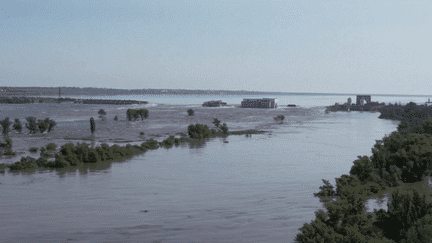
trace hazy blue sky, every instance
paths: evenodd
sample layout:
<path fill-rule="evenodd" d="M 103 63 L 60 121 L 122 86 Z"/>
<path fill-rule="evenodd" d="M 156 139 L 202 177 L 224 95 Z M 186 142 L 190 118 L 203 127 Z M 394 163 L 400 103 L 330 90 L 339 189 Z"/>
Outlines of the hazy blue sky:
<path fill-rule="evenodd" d="M 432 1 L 350 1 L 232 0 L 174 0 L 170 1 L 154 0 L 124 0 L 120 1 L 96 0 L 7 0 L 0 2 L 0 86 L 68 86 L 136 89 L 151 88 L 250 90 L 301 92 L 414 94 L 429 94 L 432 90 Z"/>

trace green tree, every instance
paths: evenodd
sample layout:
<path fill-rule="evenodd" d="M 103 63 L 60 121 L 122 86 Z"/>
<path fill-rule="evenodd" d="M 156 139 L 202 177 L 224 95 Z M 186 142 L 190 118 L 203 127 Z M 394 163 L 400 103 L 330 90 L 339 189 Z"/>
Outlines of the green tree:
<path fill-rule="evenodd" d="M 426 237 L 430 239 L 431 234 L 423 231 L 427 227 L 427 223 L 430 222 L 430 217 L 423 218 L 427 215 L 432 213 L 432 204 L 428 202 L 425 195 L 421 195 L 417 189 L 413 189 L 412 191 L 404 192 L 398 190 L 392 191 L 391 200 L 387 203 L 388 209 L 387 211 L 381 210 L 378 211 L 374 210 L 374 212 L 377 216 L 374 225 L 382 229 L 385 236 L 397 242 L 416 242 L 411 239 L 412 236 L 419 237 Z M 430 242 L 428 241 L 419 241 L 422 242 Z"/>
<path fill-rule="evenodd" d="M 195 111 L 192 109 L 188 109 L 187 112 L 189 116 L 194 116 Z"/>
<path fill-rule="evenodd" d="M 13 125 L 13 129 L 19 133 L 23 132 L 22 131 L 22 125 L 19 119 L 17 118 L 16 118 L 14 123 Z"/>
<path fill-rule="evenodd" d="M 93 117 L 91 117 L 90 120 L 90 125 L 91 133 L 94 134 L 95 130 L 96 126 L 95 128 L 95 122 Z"/>
<path fill-rule="evenodd" d="M 361 157 L 362 156 L 358 156 L 358 159 L 353 162 L 355 164 L 351 167 L 350 174 L 352 175 L 356 175 L 360 181 L 364 182 L 369 181 L 371 180 L 372 176 L 372 174 L 374 171 L 373 165 L 369 158 L 370 157 L 365 156 Z"/>
<path fill-rule="evenodd" d="M 377 141 L 372 150 L 372 155 L 371 160 L 373 167 L 377 169 L 380 177 L 386 181 L 389 186 L 399 184 L 402 182 L 411 183 L 420 181 L 432 171 L 432 137 L 425 134 L 416 134 L 410 133 L 406 134 L 402 134 L 398 132 L 394 132 L 389 136 L 387 136 L 382 139 Z"/>
<path fill-rule="evenodd" d="M 222 123 L 224 124 L 220 127 L 220 129 L 223 133 L 224 135 L 228 135 L 228 128 L 226 123 Z"/>
<path fill-rule="evenodd" d="M 98 113 L 99 115 L 99 119 L 100 117 L 103 121 L 105 119 L 105 115 L 108 114 L 103 110 L 105 109 L 100 109 Z"/>
<path fill-rule="evenodd" d="M 44 131 L 48 129 L 49 122 L 49 118 L 47 118 L 44 120 L 38 119 L 37 125 L 39 129 L 39 130 L 42 134 Z"/>
<path fill-rule="evenodd" d="M 48 122 L 48 133 L 52 131 L 52 130 L 57 124 L 54 120 L 50 119 Z"/>
<path fill-rule="evenodd" d="M 217 127 L 215 128 L 219 128 L 221 123 L 221 121 L 216 118 L 215 117 L 213 122 L 212 123 Z"/>
<path fill-rule="evenodd" d="M 134 113 L 132 109 L 128 109 L 126 112 L 127 118 L 130 122 L 133 118 L 133 113 Z"/>
<path fill-rule="evenodd" d="M 324 197 L 332 197 L 336 195 L 334 188 L 328 180 L 321 179 L 323 180 L 324 185 L 320 187 L 320 192 L 316 193 L 314 193 L 315 196 Z"/>
<path fill-rule="evenodd" d="M 36 119 L 35 117 L 29 116 L 30 117 L 26 117 L 27 123 L 25 125 L 28 130 L 29 128 L 29 132 L 32 133 L 36 133 L 38 128 L 37 124 Z"/>
<path fill-rule="evenodd" d="M 0 121 L 0 125 L 1 124 L 3 129 L 2 130 L 2 134 L 5 136 L 7 136 L 10 130 L 10 127 L 11 123 L 8 116 L 7 118 L 6 116 L 6 118 Z"/>
<path fill-rule="evenodd" d="M 143 120 L 148 118 L 149 111 L 146 109 L 139 109 L 137 112 L 137 114 L 141 117 L 142 121 L 143 121 Z"/>

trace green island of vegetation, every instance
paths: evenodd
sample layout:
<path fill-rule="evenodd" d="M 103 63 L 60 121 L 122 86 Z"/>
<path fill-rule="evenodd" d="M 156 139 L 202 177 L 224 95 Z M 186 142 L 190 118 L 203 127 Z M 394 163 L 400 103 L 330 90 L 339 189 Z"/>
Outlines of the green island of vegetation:
<path fill-rule="evenodd" d="M 401 121 L 396 131 L 376 142 L 372 150 L 372 156 L 360 156 L 354 161 L 349 174 L 336 178 L 336 190 L 328 180 L 323 180 L 324 185 L 320 187 L 320 191 L 313 194 L 319 197 L 326 210 L 319 210 L 315 212 L 316 218 L 312 222 L 304 224 L 295 240 L 299 242 L 432 242 L 432 196 L 428 177 L 432 175 L 432 108 L 425 106 L 419 106 L 412 102 L 404 106 L 386 106 L 380 110 L 382 119 L 393 119 Z M 387 211 L 382 209 L 371 212 L 365 212 L 365 201 L 370 198 L 379 198 L 388 195 Z"/>
<path fill-rule="evenodd" d="M 250 130 L 229 132 L 226 124 L 220 125 L 219 119 L 214 119 L 214 123 L 217 129 L 211 129 L 206 125 L 199 124 L 189 125 L 187 135 L 183 133 L 177 133 L 181 137 L 170 136 L 166 139 L 160 142 L 152 139 L 148 139 L 140 145 L 130 145 L 122 146 L 114 145 L 110 146 L 104 143 L 99 146 L 95 147 L 85 143 L 79 143 L 75 145 L 72 143 L 68 143 L 61 146 L 58 152 L 56 152 L 57 144 L 51 143 L 44 147 L 40 147 L 40 157 L 36 159 L 29 156 L 25 157 L 21 157 L 21 160 L 12 164 L 0 164 L 0 171 L 4 172 L 5 168 L 9 168 L 10 171 L 31 171 L 44 169 L 81 167 L 87 164 L 103 163 L 123 160 L 150 150 L 156 149 L 160 147 L 169 148 L 185 143 L 193 144 L 205 142 L 205 139 L 216 137 L 222 137 L 230 135 L 253 134 L 258 134 L 266 132 L 264 131 Z M 128 110 L 128 114 L 133 119 L 135 114 L 144 114 L 142 118 L 148 117 L 148 112 Z M 0 145 L 10 148 L 12 147 L 12 140 L 5 136 L 6 143 Z M 94 121 L 90 123 L 92 134 L 94 131 Z M 29 148 L 31 152 L 36 153 L 39 148 Z"/>

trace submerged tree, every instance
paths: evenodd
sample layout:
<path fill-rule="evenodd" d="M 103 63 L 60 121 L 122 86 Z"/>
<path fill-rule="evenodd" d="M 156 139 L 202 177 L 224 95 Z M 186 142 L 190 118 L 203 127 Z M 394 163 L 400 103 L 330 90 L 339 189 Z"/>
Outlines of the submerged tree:
<path fill-rule="evenodd" d="M 223 124 L 220 128 L 224 135 L 228 135 L 228 128 L 226 123 L 223 123 Z"/>
<path fill-rule="evenodd" d="M 139 109 L 137 112 L 140 117 L 141 117 L 142 121 L 143 121 L 143 120 L 148 118 L 149 112 L 147 109 Z"/>
<path fill-rule="evenodd" d="M 2 134 L 5 136 L 7 136 L 10 130 L 10 128 L 9 128 L 11 124 L 10 119 L 9 121 L 9 117 L 4 118 L 6 119 L 0 121 L 0 125 L 1 124 L 3 129 L 2 130 Z"/>
<path fill-rule="evenodd" d="M 93 117 L 91 117 L 90 120 L 90 125 L 91 133 L 94 134 L 95 130 L 95 122 Z"/>
<path fill-rule="evenodd" d="M 221 121 L 216 118 L 215 117 L 213 122 L 212 123 L 217 127 L 215 128 L 219 128 L 221 123 Z"/>
<path fill-rule="evenodd" d="M 38 119 L 37 125 L 39 129 L 39 130 L 42 134 L 45 130 L 47 130 L 49 122 L 49 118 L 47 118 L 44 120 Z"/>
<path fill-rule="evenodd" d="M 19 119 L 17 118 L 16 118 L 14 123 L 13 125 L 13 129 L 19 133 L 23 132 L 22 131 L 22 125 Z"/>
<path fill-rule="evenodd" d="M 285 116 L 283 115 L 279 115 L 275 117 L 274 118 L 275 121 L 280 121 L 282 123 L 285 118 Z"/>
<path fill-rule="evenodd" d="M 30 117 L 26 117 L 27 123 L 25 125 L 28 130 L 29 128 L 29 132 L 32 133 L 36 133 L 38 128 L 37 126 L 36 119 L 35 117 L 29 116 Z"/>
<path fill-rule="evenodd" d="M 195 111 L 192 109 L 188 109 L 187 112 L 189 116 L 194 116 Z"/>
<path fill-rule="evenodd" d="M 48 133 L 51 132 L 51 131 L 57 124 L 54 120 L 50 119 L 48 122 Z"/>
<path fill-rule="evenodd" d="M 99 119 L 100 117 L 103 121 L 105 119 L 105 115 L 108 114 L 103 110 L 105 109 L 100 109 L 98 113 L 99 115 Z"/>

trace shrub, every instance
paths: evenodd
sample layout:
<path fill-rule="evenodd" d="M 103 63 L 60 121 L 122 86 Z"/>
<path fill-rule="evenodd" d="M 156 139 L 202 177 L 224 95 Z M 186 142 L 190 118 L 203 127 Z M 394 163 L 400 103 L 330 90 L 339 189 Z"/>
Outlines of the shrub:
<path fill-rule="evenodd" d="M 16 154 L 16 153 L 9 149 L 8 149 L 4 151 L 3 154 L 5 156 L 15 156 Z"/>
<path fill-rule="evenodd" d="M 316 193 L 314 193 L 315 196 L 324 197 L 332 197 L 336 195 L 336 191 L 335 193 L 334 188 L 328 180 L 321 179 L 323 180 L 324 185 L 320 187 L 320 192 Z"/>
<path fill-rule="evenodd" d="M 31 116 L 30 116 L 26 118 L 27 122 L 25 125 L 28 130 L 29 128 L 30 133 L 36 133 L 37 131 L 37 127 L 36 118 Z"/>
<path fill-rule="evenodd" d="M 47 118 L 44 120 L 38 119 L 37 125 L 39 129 L 39 130 L 42 134 L 45 130 L 47 130 L 49 122 L 49 118 Z"/>
<path fill-rule="evenodd" d="M 50 144 L 46 145 L 46 149 L 49 150 L 55 150 L 57 146 L 55 143 L 48 143 Z"/>
<path fill-rule="evenodd" d="M 100 117 L 103 121 L 105 119 L 106 111 L 105 113 L 104 109 L 100 109 L 98 113 L 99 115 L 99 119 Z"/>
<path fill-rule="evenodd" d="M 19 133 L 23 132 L 22 131 L 22 125 L 19 119 L 17 118 L 16 118 L 14 123 L 13 125 L 13 129 Z"/>
<path fill-rule="evenodd" d="M 54 163 L 50 163 L 49 166 L 49 167 L 58 168 L 64 168 L 69 166 L 70 165 L 66 159 L 65 159 L 63 155 L 57 154 L 56 154 Z"/>
<path fill-rule="evenodd" d="M 2 134 L 5 136 L 7 136 L 10 130 L 10 128 L 9 128 L 11 124 L 10 119 L 9 121 L 9 117 L 6 117 L 4 120 L 0 120 L 0 124 L 1 124 L 3 129 L 2 130 Z"/>
<path fill-rule="evenodd" d="M 95 130 L 95 124 L 94 119 L 92 116 L 90 119 L 90 129 L 92 134 L 94 134 Z"/>
<path fill-rule="evenodd" d="M 21 160 L 10 165 L 9 168 L 11 170 L 17 170 L 32 169 L 36 169 L 38 166 L 36 162 L 36 159 L 29 157 L 21 157 Z"/>
<path fill-rule="evenodd" d="M 48 133 L 52 131 L 51 130 L 58 124 L 53 120 L 52 119 L 48 121 Z"/>
<path fill-rule="evenodd" d="M 140 132 L 140 134 L 142 137 L 145 133 L 144 132 Z"/>
<path fill-rule="evenodd" d="M 46 148 L 45 147 L 41 147 L 40 150 L 40 157 L 45 157 L 46 156 L 46 152 L 45 154 L 46 151 Z"/>
<path fill-rule="evenodd" d="M 153 139 L 148 139 L 147 141 L 142 143 L 141 146 L 142 147 L 146 149 L 157 149 L 159 146 L 157 141 Z"/>
<path fill-rule="evenodd" d="M 285 116 L 283 115 L 279 115 L 275 117 L 274 118 L 275 121 L 280 121 L 282 123 L 285 118 Z"/>
<path fill-rule="evenodd" d="M 228 135 L 228 128 L 226 124 L 227 123 L 223 123 L 223 124 L 220 128 L 220 129 L 223 133 L 224 135 Z"/>
<path fill-rule="evenodd" d="M 211 133 L 207 125 L 195 124 L 197 125 L 189 125 L 188 128 L 188 134 L 190 138 L 195 139 L 209 138 Z"/>
<path fill-rule="evenodd" d="M 114 118 L 114 121 L 118 121 L 118 117 L 117 114 Z"/>
<path fill-rule="evenodd" d="M 132 120 L 134 111 L 132 109 L 128 109 L 126 112 L 127 118 L 130 122 Z"/>
<path fill-rule="evenodd" d="M 162 146 L 168 147 L 172 147 L 173 146 L 175 141 L 175 137 L 174 136 L 170 136 L 170 137 L 160 143 L 158 143 Z"/>
<path fill-rule="evenodd" d="M 213 122 L 212 123 L 217 127 L 215 128 L 219 128 L 221 123 L 221 121 L 216 118 L 215 117 Z"/>
<path fill-rule="evenodd" d="M 7 149 L 11 149 L 12 147 L 12 141 L 9 137 L 5 136 L 4 139 L 5 139 L 5 143 L 0 143 L 0 147 Z"/>
<path fill-rule="evenodd" d="M 195 111 L 192 109 L 188 109 L 187 112 L 189 116 L 194 116 Z"/>
<path fill-rule="evenodd" d="M 31 147 L 29 150 L 30 152 L 35 153 L 39 150 L 38 149 L 37 147 Z"/>

